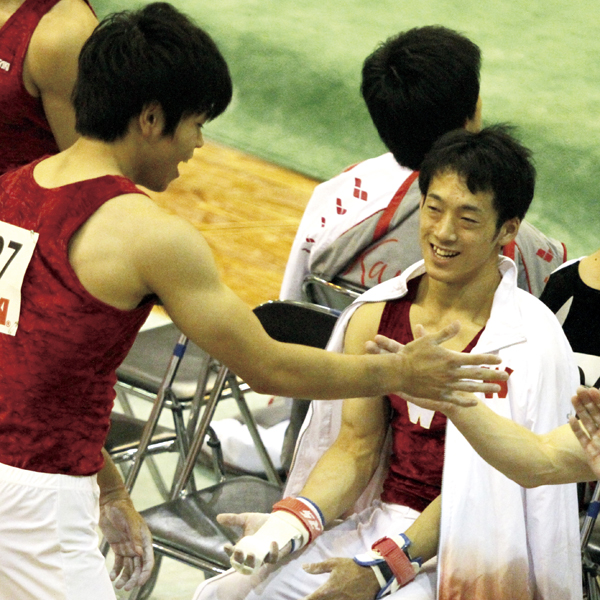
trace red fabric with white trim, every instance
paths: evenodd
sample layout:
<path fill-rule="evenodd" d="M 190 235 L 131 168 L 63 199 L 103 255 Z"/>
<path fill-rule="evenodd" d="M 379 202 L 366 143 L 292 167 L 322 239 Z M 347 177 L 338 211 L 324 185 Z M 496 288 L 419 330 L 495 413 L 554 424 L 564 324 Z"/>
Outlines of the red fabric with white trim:
<path fill-rule="evenodd" d="M 305 503 L 295 498 L 288 497 L 276 503 L 273 507 L 272 512 L 282 510 L 291 514 L 300 520 L 307 530 L 309 534 L 309 543 L 311 542 L 323 532 L 323 525 L 318 514 Z"/>
<path fill-rule="evenodd" d="M 401 587 L 414 579 L 416 575 L 413 565 L 403 550 L 391 539 L 387 537 L 383 537 L 373 544 L 372 549 L 380 553 L 392 571 L 396 579 Z"/>

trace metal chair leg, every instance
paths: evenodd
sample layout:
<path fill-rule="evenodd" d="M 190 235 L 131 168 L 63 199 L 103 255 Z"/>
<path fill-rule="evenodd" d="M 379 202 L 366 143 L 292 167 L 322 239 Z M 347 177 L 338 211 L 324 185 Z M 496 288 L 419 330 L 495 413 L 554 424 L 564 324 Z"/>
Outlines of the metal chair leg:
<path fill-rule="evenodd" d="M 281 487 L 283 485 L 281 480 L 266 449 L 258 431 L 254 417 L 250 411 L 237 382 L 235 375 L 232 372 L 229 378 L 231 389 L 239 410 L 246 425 L 262 463 L 269 481 Z"/>

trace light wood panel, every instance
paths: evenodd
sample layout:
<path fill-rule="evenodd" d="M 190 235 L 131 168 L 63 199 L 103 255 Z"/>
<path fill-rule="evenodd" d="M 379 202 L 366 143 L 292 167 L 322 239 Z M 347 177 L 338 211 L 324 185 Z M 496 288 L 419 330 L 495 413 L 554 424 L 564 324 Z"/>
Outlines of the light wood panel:
<path fill-rule="evenodd" d="M 284 269 L 301 216 L 317 181 L 229 148 L 208 141 L 203 148 L 196 151 L 192 160 L 180 166 L 180 177 L 172 183 L 165 192 L 151 195 L 158 204 L 190 221 L 202 232 L 213 250 L 224 281 L 251 307 L 278 296 Z"/>

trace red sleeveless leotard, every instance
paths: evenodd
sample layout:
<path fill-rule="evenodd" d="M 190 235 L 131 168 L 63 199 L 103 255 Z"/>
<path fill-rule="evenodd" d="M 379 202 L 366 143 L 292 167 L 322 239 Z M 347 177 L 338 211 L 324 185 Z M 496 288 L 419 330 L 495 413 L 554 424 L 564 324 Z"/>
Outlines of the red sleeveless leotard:
<path fill-rule="evenodd" d="M 57 4 L 59 0 L 26 0 L 0 29 L 0 175 L 16 167 L 24 165 L 43 156 L 58 152 L 58 148 L 45 115 L 41 99 L 31 96 L 23 84 L 23 65 L 32 35 L 42 17 Z"/>
<path fill-rule="evenodd" d="M 22 286 L 20 319 L 16 337 L 0 333 L 0 462 L 16 467 L 40 472 L 88 475 L 97 472 L 103 465 L 101 451 L 109 426 L 114 397 L 115 371 L 126 355 L 152 306 L 150 301 L 131 311 L 122 311 L 97 300 L 82 287 L 68 260 L 68 244 L 74 233 L 107 200 L 128 193 L 141 193 L 132 182 L 122 177 L 107 176 L 51 189 L 40 188 L 33 178 L 34 163 L 4 175 L 0 180 L 0 220 L 40 234 Z M 0 253 L 0 264 L 5 260 Z"/>
<path fill-rule="evenodd" d="M 443 466 L 446 423 L 446 416 L 436 411 L 430 423 L 423 419 L 414 424 L 410 419 L 409 408 L 405 400 L 395 394 L 389 396 L 392 409 L 391 424 L 393 435 L 393 447 L 388 474 L 383 487 L 382 500 L 389 503 L 400 504 L 421 511 L 440 494 Z M 410 308 L 418 290 L 419 277 L 408 281 L 408 292 L 403 298 L 386 303 L 380 323 L 378 333 L 406 344 L 413 340 L 409 316 Z M 470 352 L 477 342 L 481 333 L 480 331 L 463 352 Z"/>

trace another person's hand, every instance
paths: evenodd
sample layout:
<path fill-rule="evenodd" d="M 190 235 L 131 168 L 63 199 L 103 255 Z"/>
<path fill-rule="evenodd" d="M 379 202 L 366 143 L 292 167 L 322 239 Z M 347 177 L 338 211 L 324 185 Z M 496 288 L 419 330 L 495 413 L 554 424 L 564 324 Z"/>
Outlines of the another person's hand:
<path fill-rule="evenodd" d="M 590 467 L 598 479 L 600 479 L 600 391 L 595 388 L 580 387 L 577 391 L 577 395 L 573 397 L 572 402 L 580 421 L 573 417 L 570 418 L 570 425 L 573 431 L 580 443 L 583 449 Z"/>
<path fill-rule="evenodd" d="M 154 563 L 151 534 L 145 522 L 141 516 L 135 509 L 128 496 L 101 500 L 99 525 L 115 556 L 114 564 L 110 576 L 117 589 L 123 588 L 127 591 L 144 584 L 149 579 Z"/>
<path fill-rule="evenodd" d="M 380 590 L 380 586 L 372 569 L 358 565 L 353 559 L 345 558 L 331 558 L 322 562 L 303 565 L 303 569 L 310 574 L 331 573 L 329 579 L 314 592 L 304 599 L 306 600 L 372 600 Z"/>
<path fill-rule="evenodd" d="M 373 342 L 367 342 L 366 347 L 367 351 L 373 354 L 385 352 L 402 353 L 405 358 L 407 372 L 411 373 L 411 385 L 399 393 L 406 399 L 426 408 L 443 411 L 444 402 L 461 406 L 473 406 L 477 404 L 476 392 L 487 393 L 498 393 L 501 387 L 495 382 L 506 381 L 509 375 L 505 372 L 479 366 L 501 364 L 501 358 L 492 354 L 474 354 L 458 352 L 444 348 L 441 344 L 455 336 L 460 328 L 460 324 L 455 322 L 436 333 L 428 335 L 420 324 L 415 327 L 415 341 L 403 345 L 384 336 L 378 335 Z"/>

